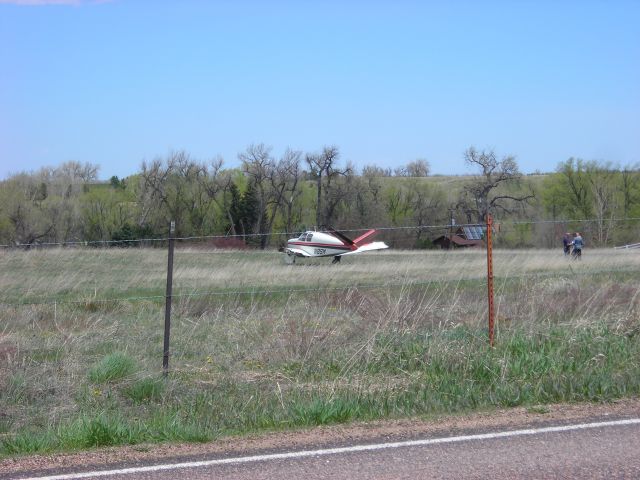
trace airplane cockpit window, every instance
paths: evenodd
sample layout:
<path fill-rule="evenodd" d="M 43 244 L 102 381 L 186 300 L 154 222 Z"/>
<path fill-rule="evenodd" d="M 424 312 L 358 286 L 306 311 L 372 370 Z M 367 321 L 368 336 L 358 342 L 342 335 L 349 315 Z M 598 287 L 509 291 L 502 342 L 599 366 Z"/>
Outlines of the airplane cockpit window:
<path fill-rule="evenodd" d="M 306 241 L 309 242 L 313 241 L 312 240 L 313 235 L 312 233 L 308 233 L 306 237 Z"/>
<path fill-rule="evenodd" d="M 305 232 L 303 232 L 298 239 L 298 240 L 303 241 L 305 241 L 307 233 Z"/>

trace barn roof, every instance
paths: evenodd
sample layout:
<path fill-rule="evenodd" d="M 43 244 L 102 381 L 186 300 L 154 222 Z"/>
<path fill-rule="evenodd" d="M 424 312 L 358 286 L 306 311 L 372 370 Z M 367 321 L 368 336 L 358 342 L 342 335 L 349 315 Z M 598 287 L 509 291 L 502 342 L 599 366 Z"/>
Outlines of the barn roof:
<path fill-rule="evenodd" d="M 482 240 L 485 235 L 486 230 L 486 226 L 476 225 L 469 225 L 461 227 L 465 238 L 469 240 Z"/>
<path fill-rule="evenodd" d="M 460 246 L 474 246 L 483 245 L 482 240 L 472 240 L 466 239 L 459 235 L 452 235 L 450 241 L 454 244 Z M 449 239 L 448 235 L 443 235 L 433 240 L 433 244 L 439 244 Z"/>

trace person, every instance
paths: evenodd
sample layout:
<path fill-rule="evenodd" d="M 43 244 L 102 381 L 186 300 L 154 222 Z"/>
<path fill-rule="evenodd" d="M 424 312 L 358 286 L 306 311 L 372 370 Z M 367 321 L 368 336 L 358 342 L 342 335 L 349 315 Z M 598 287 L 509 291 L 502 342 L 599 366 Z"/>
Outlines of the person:
<path fill-rule="evenodd" d="M 572 240 L 571 235 L 568 231 L 563 237 L 563 243 L 564 255 L 567 256 L 571 253 L 571 246 Z"/>
<path fill-rule="evenodd" d="M 581 255 L 582 249 L 584 245 L 584 241 L 579 232 L 576 232 L 572 243 L 573 247 L 572 255 L 574 259 L 581 259 Z"/>

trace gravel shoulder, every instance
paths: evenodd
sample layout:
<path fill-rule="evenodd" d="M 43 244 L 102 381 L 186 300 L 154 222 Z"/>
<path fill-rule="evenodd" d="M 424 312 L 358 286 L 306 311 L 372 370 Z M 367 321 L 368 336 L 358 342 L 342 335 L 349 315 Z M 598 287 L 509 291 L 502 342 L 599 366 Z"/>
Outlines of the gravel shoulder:
<path fill-rule="evenodd" d="M 517 429 L 532 426 L 555 425 L 636 417 L 640 416 L 640 398 L 634 398 L 603 404 L 568 404 L 478 412 L 462 415 L 382 421 L 318 427 L 303 430 L 265 433 L 234 437 L 225 437 L 206 444 L 146 444 L 122 447 L 103 448 L 89 451 L 42 455 L 12 457 L 0 459 L 0 477 L 39 472 L 62 471 L 80 466 L 84 468 L 110 468 L 141 463 L 158 463 L 170 461 L 187 461 L 196 457 L 207 456 L 211 458 L 241 456 L 290 450 L 300 450 L 417 438 L 456 435 L 472 432 Z"/>

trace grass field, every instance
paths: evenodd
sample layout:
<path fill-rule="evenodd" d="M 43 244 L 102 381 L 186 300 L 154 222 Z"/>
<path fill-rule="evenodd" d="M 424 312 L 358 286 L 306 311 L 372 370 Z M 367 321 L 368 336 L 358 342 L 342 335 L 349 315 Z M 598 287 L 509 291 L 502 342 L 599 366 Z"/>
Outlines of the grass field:
<path fill-rule="evenodd" d="M 344 258 L 340 265 L 330 265 L 330 259 L 316 259 L 287 267 L 277 253 L 212 251 L 180 245 L 175 254 L 171 373 L 166 380 L 161 374 L 167 251 L 160 249 L 70 249 L 0 252 L 0 455 L 158 441 L 204 441 L 224 435 L 364 419 L 430 415 L 516 405 L 541 405 L 548 402 L 603 401 L 640 394 L 640 251 L 587 250 L 582 262 L 569 261 L 558 251 L 495 251 L 497 319 L 496 349 L 489 349 L 486 340 L 486 258 L 484 252 L 382 252 Z"/>

